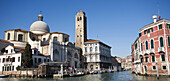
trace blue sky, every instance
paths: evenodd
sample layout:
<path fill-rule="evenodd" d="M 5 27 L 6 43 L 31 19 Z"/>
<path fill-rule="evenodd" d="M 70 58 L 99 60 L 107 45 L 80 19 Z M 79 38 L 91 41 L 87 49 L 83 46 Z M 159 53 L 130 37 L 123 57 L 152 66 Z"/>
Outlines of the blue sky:
<path fill-rule="evenodd" d="M 152 15 L 158 14 L 158 9 L 159 9 L 161 18 L 170 19 L 170 5 L 169 7 L 170 1 L 168 0 L 26 0 L 0 0 L 0 39 L 4 39 L 4 31 L 11 29 L 16 29 L 20 28 L 22 29 L 29 30 L 31 24 L 39 19 L 37 17 L 41 10 L 44 17 L 44 22 L 45 22 L 49 25 L 51 33 L 56 31 L 66 33 L 70 35 L 70 41 L 74 43 L 75 37 L 75 18 L 76 12 L 80 11 L 81 10 L 85 12 L 87 17 L 87 22 L 88 38 L 91 39 L 97 39 L 111 46 L 112 48 L 112 55 L 114 56 L 118 56 L 123 58 L 131 54 L 131 45 L 135 40 L 138 35 L 138 33 L 139 29 L 148 24 L 152 22 L 153 22 Z"/>

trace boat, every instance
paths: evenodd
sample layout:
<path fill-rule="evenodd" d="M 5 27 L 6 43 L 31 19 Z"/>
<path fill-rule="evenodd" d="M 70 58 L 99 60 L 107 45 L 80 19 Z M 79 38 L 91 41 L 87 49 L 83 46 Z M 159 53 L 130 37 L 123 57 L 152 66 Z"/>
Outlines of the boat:
<path fill-rule="evenodd" d="M 102 74 L 102 71 L 98 71 L 98 74 Z"/>
<path fill-rule="evenodd" d="M 84 73 L 83 72 L 79 72 L 75 75 L 80 76 L 84 75 Z"/>
<path fill-rule="evenodd" d="M 0 78 L 4 78 L 10 76 L 8 75 L 0 75 Z"/>
<path fill-rule="evenodd" d="M 69 74 L 70 77 L 76 77 L 78 75 L 74 74 Z"/>
<path fill-rule="evenodd" d="M 90 74 L 97 74 L 99 72 L 95 71 L 91 71 L 93 72 L 90 72 Z"/>
<path fill-rule="evenodd" d="M 111 70 L 106 71 L 109 73 L 111 73 Z"/>

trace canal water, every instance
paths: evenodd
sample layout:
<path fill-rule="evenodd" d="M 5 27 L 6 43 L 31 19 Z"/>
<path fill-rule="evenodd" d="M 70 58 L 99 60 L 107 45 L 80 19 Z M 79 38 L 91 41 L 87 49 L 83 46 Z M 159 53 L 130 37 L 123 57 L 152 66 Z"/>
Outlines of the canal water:
<path fill-rule="evenodd" d="M 106 73 L 102 74 L 86 75 L 78 77 L 73 77 L 57 78 L 0 78 L 0 81 L 170 81 L 170 78 L 168 77 L 160 77 L 158 80 L 156 77 L 146 76 L 141 76 L 133 74 L 132 75 L 130 71 L 122 71 L 122 72 Z"/>

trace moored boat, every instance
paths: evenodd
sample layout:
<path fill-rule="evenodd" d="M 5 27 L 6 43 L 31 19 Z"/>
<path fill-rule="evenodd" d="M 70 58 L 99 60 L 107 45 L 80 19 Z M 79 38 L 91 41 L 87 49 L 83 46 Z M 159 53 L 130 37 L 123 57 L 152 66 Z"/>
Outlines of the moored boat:
<path fill-rule="evenodd" d="M 0 78 L 4 78 L 10 76 L 8 75 L 0 75 Z"/>
<path fill-rule="evenodd" d="M 102 71 L 98 71 L 98 74 L 102 74 Z"/>
<path fill-rule="evenodd" d="M 109 73 L 111 73 L 111 70 L 106 71 Z"/>

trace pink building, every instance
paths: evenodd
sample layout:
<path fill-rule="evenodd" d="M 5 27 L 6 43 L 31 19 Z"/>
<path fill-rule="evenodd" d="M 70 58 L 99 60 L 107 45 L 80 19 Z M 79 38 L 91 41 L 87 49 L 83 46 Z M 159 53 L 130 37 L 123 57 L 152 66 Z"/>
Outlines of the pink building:
<path fill-rule="evenodd" d="M 155 15 L 153 16 L 154 22 L 150 24 L 145 26 L 139 30 L 139 37 L 134 43 L 132 47 L 133 51 L 132 50 L 132 55 L 134 55 L 134 61 L 133 66 L 136 70 L 142 74 L 157 74 L 157 70 L 159 75 L 170 75 L 170 66 L 169 68 L 170 59 L 169 54 L 170 56 L 170 20 L 165 19 L 161 19 L 157 20 L 157 16 Z M 134 66 L 138 64 L 140 65 L 135 67 Z"/>

